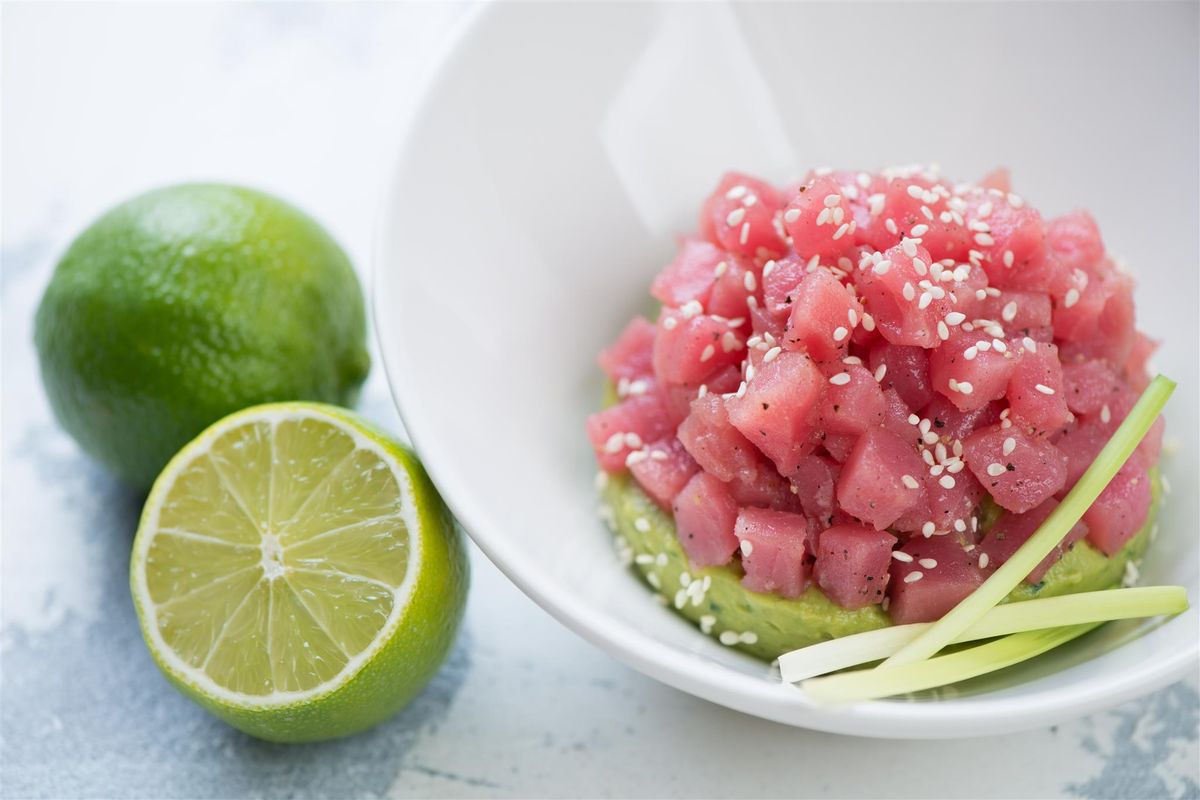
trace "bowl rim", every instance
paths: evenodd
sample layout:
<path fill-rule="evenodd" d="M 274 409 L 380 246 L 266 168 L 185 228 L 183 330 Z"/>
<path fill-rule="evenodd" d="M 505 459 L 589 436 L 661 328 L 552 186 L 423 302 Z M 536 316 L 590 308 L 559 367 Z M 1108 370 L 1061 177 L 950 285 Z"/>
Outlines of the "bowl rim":
<path fill-rule="evenodd" d="M 414 138 L 455 59 L 502 3 L 486 0 L 464 12 L 432 61 L 410 110 L 380 193 L 371 248 L 370 297 L 373 329 L 391 396 L 410 440 L 454 516 L 473 541 L 509 580 L 564 626 L 622 662 L 660 682 L 731 709 L 792 726 L 858 736 L 931 739 L 1010 733 L 1053 724 L 1138 697 L 1182 678 L 1200 659 L 1200 642 L 1143 662 L 1140 669 L 1085 677 L 1071 685 L 1018 698 L 999 698 L 984 694 L 964 698 L 919 702 L 877 700 L 842 708 L 820 707 L 789 686 L 730 671 L 726 667 L 699 657 L 681 661 L 679 651 L 638 630 L 624 626 L 557 587 L 538 584 L 530 562 L 474 500 L 469 486 L 462 483 L 427 418 L 415 382 L 406 379 L 413 366 L 389 334 L 388 316 L 379 314 L 386 265 L 394 263 L 384 226 L 403 191 L 397 177 L 414 154 Z"/>

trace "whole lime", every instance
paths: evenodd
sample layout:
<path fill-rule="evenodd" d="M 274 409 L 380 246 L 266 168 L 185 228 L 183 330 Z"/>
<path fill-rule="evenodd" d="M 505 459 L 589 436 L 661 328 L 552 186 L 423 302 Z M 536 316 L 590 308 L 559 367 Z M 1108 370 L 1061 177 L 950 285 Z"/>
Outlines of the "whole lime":
<path fill-rule="evenodd" d="M 112 209 L 83 232 L 60 259 L 36 315 L 35 336 L 43 382 L 57 418 L 85 451 L 132 485 L 147 488 L 172 455 L 210 424 L 236 410 L 269 401 L 310 400 L 351 406 L 368 372 L 364 305 L 360 286 L 346 254 L 318 223 L 291 205 L 259 191 L 228 185 L 189 183 L 148 192 Z"/>

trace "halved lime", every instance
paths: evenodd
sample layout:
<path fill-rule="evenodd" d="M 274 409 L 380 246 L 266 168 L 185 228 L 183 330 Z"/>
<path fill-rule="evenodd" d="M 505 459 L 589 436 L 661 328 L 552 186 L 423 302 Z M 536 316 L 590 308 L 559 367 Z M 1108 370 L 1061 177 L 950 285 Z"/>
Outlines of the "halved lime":
<path fill-rule="evenodd" d="M 143 511 L 131 561 L 131 586 L 144 637 L 156 662 L 176 688 L 235 727 L 272 741 L 311 741 L 350 734 L 380 722 L 406 704 L 432 676 L 450 649 L 463 607 L 469 574 L 462 544 L 450 515 L 413 453 L 348 411 L 318 404 L 294 403 L 259 406 L 232 415 L 213 425 L 176 455 L 156 481 Z"/>

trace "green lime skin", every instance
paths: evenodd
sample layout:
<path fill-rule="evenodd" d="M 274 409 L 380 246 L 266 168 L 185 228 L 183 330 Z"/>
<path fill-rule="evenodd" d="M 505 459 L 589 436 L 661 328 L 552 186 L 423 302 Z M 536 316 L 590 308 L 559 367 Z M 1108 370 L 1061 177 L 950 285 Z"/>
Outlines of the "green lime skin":
<path fill-rule="evenodd" d="M 90 455 L 132 486 L 147 489 L 172 455 L 210 424 L 239 408 L 272 401 L 309 400 L 351 406 L 370 368 L 362 290 L 345 252 L 312 218 L 277 198 L 252 189 L 218 184 L 184 184 L 151 191 L 113 208 L 83 232 L 60 259 L 37 311 L 34 336 L 46 393 L 60 423 Z"/>

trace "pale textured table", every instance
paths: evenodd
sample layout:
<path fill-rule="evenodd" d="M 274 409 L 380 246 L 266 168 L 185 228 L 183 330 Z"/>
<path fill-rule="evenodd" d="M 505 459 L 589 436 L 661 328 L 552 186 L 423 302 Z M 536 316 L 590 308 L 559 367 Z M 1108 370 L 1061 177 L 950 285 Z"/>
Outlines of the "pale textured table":
<path fill-rule="evenodd" d="M 945 742 L 874 742 L 789 729 L 721 709 L 657 684 L 610 659 L 556 623 L 522 595 L 477 552 L 468 616 L 454 656 L 430 688 L 403 714 L 375 731 L 346 741 L 300 748 L 265 745 L 227 728 L 175 693 L 157 673 L 141 643 L 126 586 L 127 556 L 140 501 L 91 464 L 53 423 L 40 388 L 30 338 L 32 312 L 59 250 L 87 221 L 112 203 L 155 184 L 202 178 L 245 182 L 281 193 L 326 222 L 365 271 L 376 202 L 394 142 L 430 58 L 461 11 L 449 6 L 213 6 L 5 6 L 3 13 L 3 345 L 2 736 L 0 790 L 5 797 L 749 796 L 890 797 L 1200 797 L 1197 681 L 1192 679 L 1107 713 L 1020 736 Z M 399 429 L 380 371 L 374 370 L 362 408 L 382 424 Z"/>

